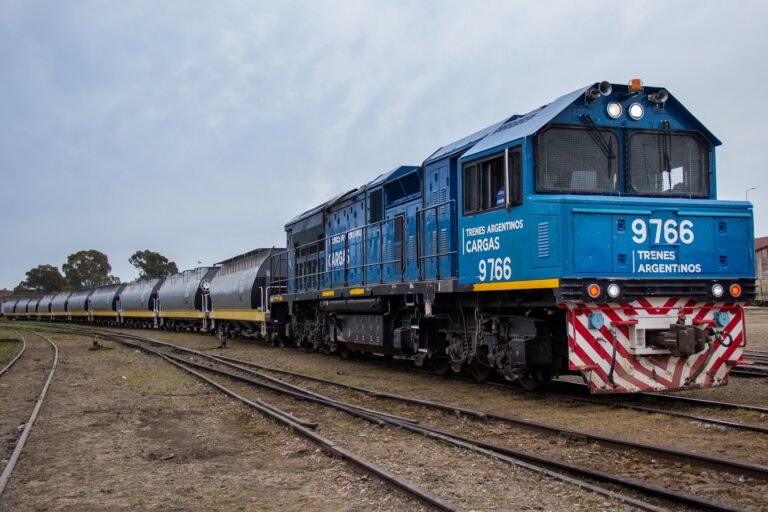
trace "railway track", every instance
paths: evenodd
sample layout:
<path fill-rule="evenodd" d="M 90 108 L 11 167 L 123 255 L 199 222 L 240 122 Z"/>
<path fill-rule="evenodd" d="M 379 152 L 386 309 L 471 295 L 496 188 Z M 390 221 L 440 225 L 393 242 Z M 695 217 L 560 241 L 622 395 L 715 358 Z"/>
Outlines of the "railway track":
<path fill-rule="evenodd" d="M 663 509 L 651 504 L 598 486 L 589 482 L 553 471 L 546 467 L 533 464 L 504 453 L 501 447 L 496 450 L 491 449 L 491 445 L 485 448 L 476 442 L 460 439 L 456 436 L 420 425 L 416 420 L 335 400 L 296 386 L 276 380 L 231 363 L 227 363 L 212 355 L 160 341 L 129 335 L 101 334 L 102 337 L 161 357 L 198 376 L 203 372 L 211 373 L 279 394 L 288 395 L 300 401 L 306 401 L 334 409 L 364 420 L 376 426 L 391 426 L 431 440 L 489 456 L 497 460 L 542 474 L 561 481 L 627 504 L 642 510 L 658 511 Z M 184 352 L 191 356 L 206 359 L 210 363 L 228 365 L 237 372 L 220 369 L 168 353 L 148 348 L 144 343 L 160 345 L 167 349 Z M 311 430 L 316 424 L 295 417 L 283 410 L 281 416 L 287 416 L 304 423 L 306 429 Z M 737 510 L 732 508 L 715 508 L 713 510 Z M 213 383 L 217 388 L 221 389 L 221 384 Z M 680 499 L 684 502 L 685 496 L 681 494 Z M 271 405 L 272 410 L 280 408 Z"/>
<path fill-rule="evenodd" d="M 536 391 L 537 395 L 570 402 L 575 402 L 608 407 L 616 409 L 623 409 L 652 414 L 660 414 L 742 431 L 748 431 L 768 434 L 768 427 L 745 423 L 738 421 L 716 418 L 667 409 L 662 409 L 640 405 L 630 402 L 631 396 L 601 397 L 590 395 L 587 391 L 586 385 L 577 382 L 565 381 L 553 381 L 551 386 L 565 388 L 565 392 L 549 391 Z M 688 406 L 736 411 L 741 410 L 768 414 L 768 407 L 701 399 L 676 395 L 669 395 L 650 393 L 640 393 L 636 395 L 642 400 L 683 404 Z M 481 384 L 512 390 L 510 391 L 531 395 L 532 391 L 524 391 L 513 383 L 493 381 L 487 381 Z M 389 364 L 393 368 L 409 372 L 415 372 L 438 377 L 447 377 L 430 371 L 403 365 Z M 449 377 L 473 383 L 478 383 L 475 379 L 459 374 L 453 374 Z"/>
<path fill-rule="evenodd" d="M 26 342 L 23 337 L 19 336 L 19 340 L 21 343 L 21 348 L 17 354 L 11 359 L 7 365 L 0 369 L 0 376 L 6 373 L 19 359 L 26 350 Z M 20 333 L 16 332 L 17 336 Z"/>
<path fill-rule="evenodd" d="M 58 346 L 48 337 L 33 331 L 33 335 L 38 336 L 45 340 L 53 349 L 52 361 L 50 370 L 37 400 L 31 413 L 25 424 L 22 432 L 17 441 L 13 451 L 10 456 L 7 463 L 0 474 L 0 496 L 2 495 L 6 487 L 14 469 L 22 453 L 33 426 L 41 409 L 54 375 L 55 370 L 58 364 L 59 354 Z M 25 350 L 22 350 L 11 363 L 12 364 L 21 357 Z M 26 340 L 20 335 L 24 348 L 26 348 Z M 3 373 L 11 366 L 4 368 Z"/>
<path fill-rule="evenodd" d="M 519 427 L 571 439 L 578 438 L 619 451 L 634 450 L 697 467 L 748 476 L 762 480 L 768 479 L 768 468 L 761 466 L 636 443 L 547 425 L 520 419 L 417 398 L 378 392 L 356 386 L 351 386 L 338 382 L 264 366 L 252 362 L 210 354 L 147 337 L 123 333 L 106 335 L 100 331 L 103 336 L 112 339 L 115 335 L 127 344 L 132 343 L 140 348 L 147 343 L 183 353 L 192 358 L 184 360 L 171 354 L 163 355 L 179 364 L 197 367 L 198 371 L 210 372 L 256 386 L 264 387 L 265 380 L 273 387 L 269 391 L 286 394 L 286 389 L 303 397 L 295 396 L 298 400 L 310 396 L 323 401 L 325 405 L 352 414 L 349 410 L 360 407 L 348 402 L 339 402 L 296 385 L 267 376 L 263 372 L 281 374 L 287 377 L 335 387 L 374 398 L 405 403 L 455 413 L 478 420 L 498 421 Z M 372 416 L 368 421 L 385 424 L 407 430 L 417 434 L 475 450 L 495 458 L 510 457 L 534 466 L 531 470 L 564 471 L 574 475 L 636 491 L 670 501 L 713 510 L 735 510 L 736 506 L 717 502 L 704 498 L 596 470 L 552 460 L 444 430 L 419 424 L 401 416 L 384 413 L 366 407 L 361 410 Z M 217 370 L 211 366 L 228 366 L 229 370 Z M 209 364 L 201 364 L 196 358 L 203 358 Z"/>
<path fill-rule="evenodd" d="M 696 406 L 716 408 L 726 410 L 740 410 L 757 412 L 762 413 L 768 413 L 768 407 L 747 404 L 735 403 L 704 399 L 679 395 L 655 393 L 638 393 L 633 395 L 645 401 L 651 401 L 692 405 Z M 583 384 L 574 382 L 562 381 L 558 381 L 556 385 L 565 388 L 569 388 L 580 393 L 586 392 L 587 387 Z M 611 397 L 604 401 L 610 405 L 613 398 Z"/>
<path fill-rule="evenodd" d="M 733 375 L 747 377 L 768 377 L 768 363 L 763 363 L 755 365 L 742 365 L 734 368 L 730 371 Z"/>

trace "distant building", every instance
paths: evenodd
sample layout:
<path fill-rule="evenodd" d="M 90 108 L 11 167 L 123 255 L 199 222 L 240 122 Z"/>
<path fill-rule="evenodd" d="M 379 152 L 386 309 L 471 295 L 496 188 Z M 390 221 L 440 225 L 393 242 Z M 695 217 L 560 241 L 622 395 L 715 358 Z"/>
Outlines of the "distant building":
<path fill-rule="evenodd" d="M 7 297 L 13 295 L 13 291 L 12 290 L 4 289 L 0 289 L 0 298 Z"/>
<path fill-rule="evenodd" d="M 760 289 L 757 294 L 763 297 L 768 296 L 768 236 L 755 239 L 755 257 L 756 277 Z"/>

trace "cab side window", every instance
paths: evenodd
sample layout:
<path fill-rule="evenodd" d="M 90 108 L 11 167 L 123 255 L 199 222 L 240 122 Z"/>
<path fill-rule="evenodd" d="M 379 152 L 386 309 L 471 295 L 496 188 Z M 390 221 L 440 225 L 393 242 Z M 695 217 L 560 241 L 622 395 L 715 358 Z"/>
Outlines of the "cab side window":
<path fill-rule="evenodd" d="M 465 215 L 502 208 L 508 205 L 517 205 L 522 203 L 521 155 L 519 147 L 479 161 L 466 164 L 463 169 L 463 207 Z M 509 174 L 506 180 L 504 173 L 507 166 Z M 510 187 L 507 191 L 507 182 Z"/>

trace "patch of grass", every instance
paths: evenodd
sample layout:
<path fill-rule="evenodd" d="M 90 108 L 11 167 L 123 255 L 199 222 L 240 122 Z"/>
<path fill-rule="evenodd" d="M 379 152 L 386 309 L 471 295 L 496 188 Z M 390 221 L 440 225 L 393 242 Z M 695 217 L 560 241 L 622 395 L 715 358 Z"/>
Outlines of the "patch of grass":
<path fill-rule="evenodd" d="M 0 365 L 4 365 L 5 363 L 10 361 L 20 349 L 22 345 L 8 342 L 0 343 Z"/>
<path fill-rule="evenodd" d="M 129 503 L 131 507 L 136 507 L 145 506 L 149 503 L 149 499 L 147 497 L 143 496 L 138 496 L 140 497 L 133 498 Z"/>

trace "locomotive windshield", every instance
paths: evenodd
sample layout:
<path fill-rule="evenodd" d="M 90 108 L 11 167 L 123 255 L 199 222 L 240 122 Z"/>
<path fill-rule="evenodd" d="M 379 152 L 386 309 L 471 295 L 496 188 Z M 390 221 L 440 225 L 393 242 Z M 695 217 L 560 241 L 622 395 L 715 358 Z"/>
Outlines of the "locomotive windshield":
<path fill-rule="evenodd" d="M 630 137 L 630 160 L 629 164 L 631 189 L 636 193 L 645 195 L 676 194 L 685 194 L 695 196 L 707 196 L 709 191 L 708 176 L 708 151 L 699 138 L 690 134 L 674 134 L 667 132 L 637 133 Z"/>
<path fill-rule="evenodd" d="M 547 130 L 538 137 L 537 166 L 537 189 L 542 192 L 560 192 L 609 193 L 617 190 L 619 185 L 618 166 L 618 140 L 615 132 L 593 128 L 555 127 Z"/>
<path fill-rule="evenodd" d="M 620 143 L 617 132 L 592 126 L 588 127 L 573 127 L 555 126 L 544 131 L 537 137 L 536 166 L 537 192 L 557 193 L 628 194 L 650 196 L 676 196 L 709 197 L 709 148 L 698 134 L 674 132 L 667 130 L 656 131 L 648 130 L 635 131 Z M 626 177 L 622 180 L 620 173 L 625 166 Z M 620 154 L 625 162 L 620 168 Z"/>

